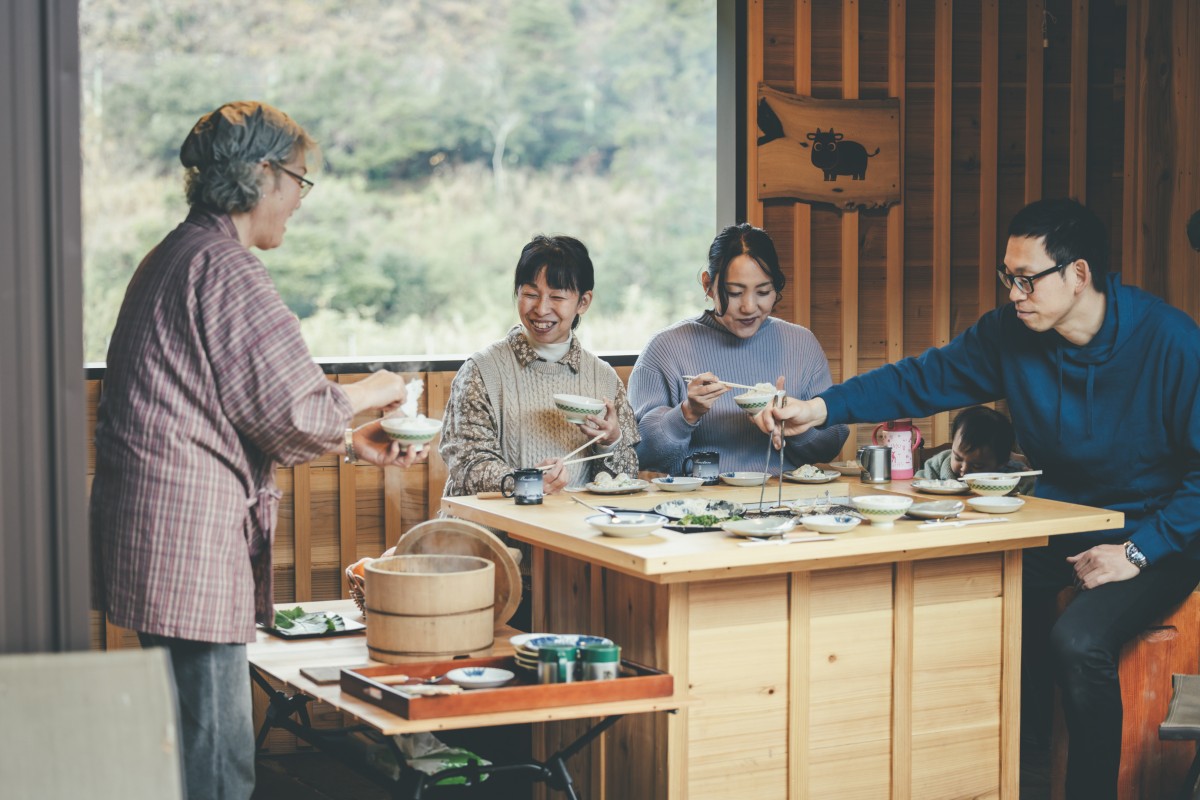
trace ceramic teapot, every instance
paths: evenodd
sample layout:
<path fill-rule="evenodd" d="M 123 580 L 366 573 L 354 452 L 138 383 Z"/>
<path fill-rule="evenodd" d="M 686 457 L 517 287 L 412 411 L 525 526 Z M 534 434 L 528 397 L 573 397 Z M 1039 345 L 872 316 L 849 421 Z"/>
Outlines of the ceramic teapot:
<path fill-rule="evenodd" d="M 898 480 L 912 479 L 914 473 L 914 451 L 923 443 L 922 435 L 918 428 L 912 424 L 912 419 L 901 419 L 883 423 L 876 427 L 872 435 L 872 441 L 877 445 L 883 445 L 891 448 L 891 478 Z"/>

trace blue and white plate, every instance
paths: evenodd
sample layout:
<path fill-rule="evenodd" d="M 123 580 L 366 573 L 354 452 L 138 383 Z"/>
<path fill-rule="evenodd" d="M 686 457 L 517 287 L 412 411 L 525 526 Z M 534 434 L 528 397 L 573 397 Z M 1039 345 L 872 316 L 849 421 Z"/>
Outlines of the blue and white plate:
<path fill-rule="evenodd" d="M 508 670 L 490 667 L 466 667 L 451 670 L 445 674 L 445 679 L 466 689 L 475 689 L 494 688 L 505 684 L 513 680 L 515 674 Z"/>
<path fill-rule="evenodd" d="M 594 644 L 612 645 L 613 641 L 608 638 L 590 635 L 576 634 L 555 634 L 530 639 L 522 645 L 522 649 L 536 651 L 542 646 L 555 645 L 565 645 L 579 647 Z"/>

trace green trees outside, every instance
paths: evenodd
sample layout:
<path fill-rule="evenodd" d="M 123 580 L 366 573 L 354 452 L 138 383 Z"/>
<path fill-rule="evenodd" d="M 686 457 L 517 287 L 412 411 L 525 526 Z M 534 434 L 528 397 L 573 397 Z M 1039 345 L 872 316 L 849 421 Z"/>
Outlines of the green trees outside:
<path fill-rule="evenodd" d="M 141 256 L 186 215 L 177 147 L 198 116 L 232 99 L 259 99 L 285 109 L 320 141 L 325 162 L 309 174 L 318 185 L 293 218 L 283 247 L 261 254 L 316 355 L 466 354 L 497 338 L 515 321 L 510 280 L 521 246 L 535 233 L 575 234 L 588 245 L 597 268 L 596 299 L 580 334 L 594 349 L 638 349 L 651 333 L 700 307 L 699 273 L 715 228 L 716 0 L 260 0 L 252 5 L 232 0 L 80 0 L 84 98 L 85 358 L 102 361 L 124 290 Z"/>

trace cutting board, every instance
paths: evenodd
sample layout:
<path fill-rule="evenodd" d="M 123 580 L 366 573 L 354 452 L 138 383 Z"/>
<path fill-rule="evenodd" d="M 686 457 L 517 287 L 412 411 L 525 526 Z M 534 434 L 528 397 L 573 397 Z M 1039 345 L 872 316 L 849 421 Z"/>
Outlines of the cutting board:
<path fill-rule="evenodd" d="M 440 554 L 478 556 L 492 561 L 496 565 L 494 619 L 500 623 L 507 622 L 516 611 L 522 596 L 522 585 L 519 567 L 513 551 L 488 529 L 472 522 L 450 518 L 442 518 L 419 523 L 402 535 L 396 547 L 396 555 L 417 555 Z"/>

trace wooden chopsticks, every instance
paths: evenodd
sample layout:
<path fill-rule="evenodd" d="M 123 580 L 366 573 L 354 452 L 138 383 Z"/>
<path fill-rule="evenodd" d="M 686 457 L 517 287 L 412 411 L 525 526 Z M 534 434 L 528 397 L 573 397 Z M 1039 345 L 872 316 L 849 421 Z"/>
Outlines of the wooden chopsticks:
<path fill-rule="evenodd" d="M 592 460 L 611 457 L 612 453 L 604 453 L 595 455 L 573 459 L 563 461 L 563 466 L 586 462 Z M 552 467 L 548 465 L 535 468 L 545 472 Z"/>
<path fill-rule="evenodd" d="M 753 391 L 757 391 L 758 387 L 720 380 L 714 382 L 733 388 L 740 388 Z M 685 375 L 681 378 L 688 381 L 694 380 L 697 376 L 691 376 Z"/>

